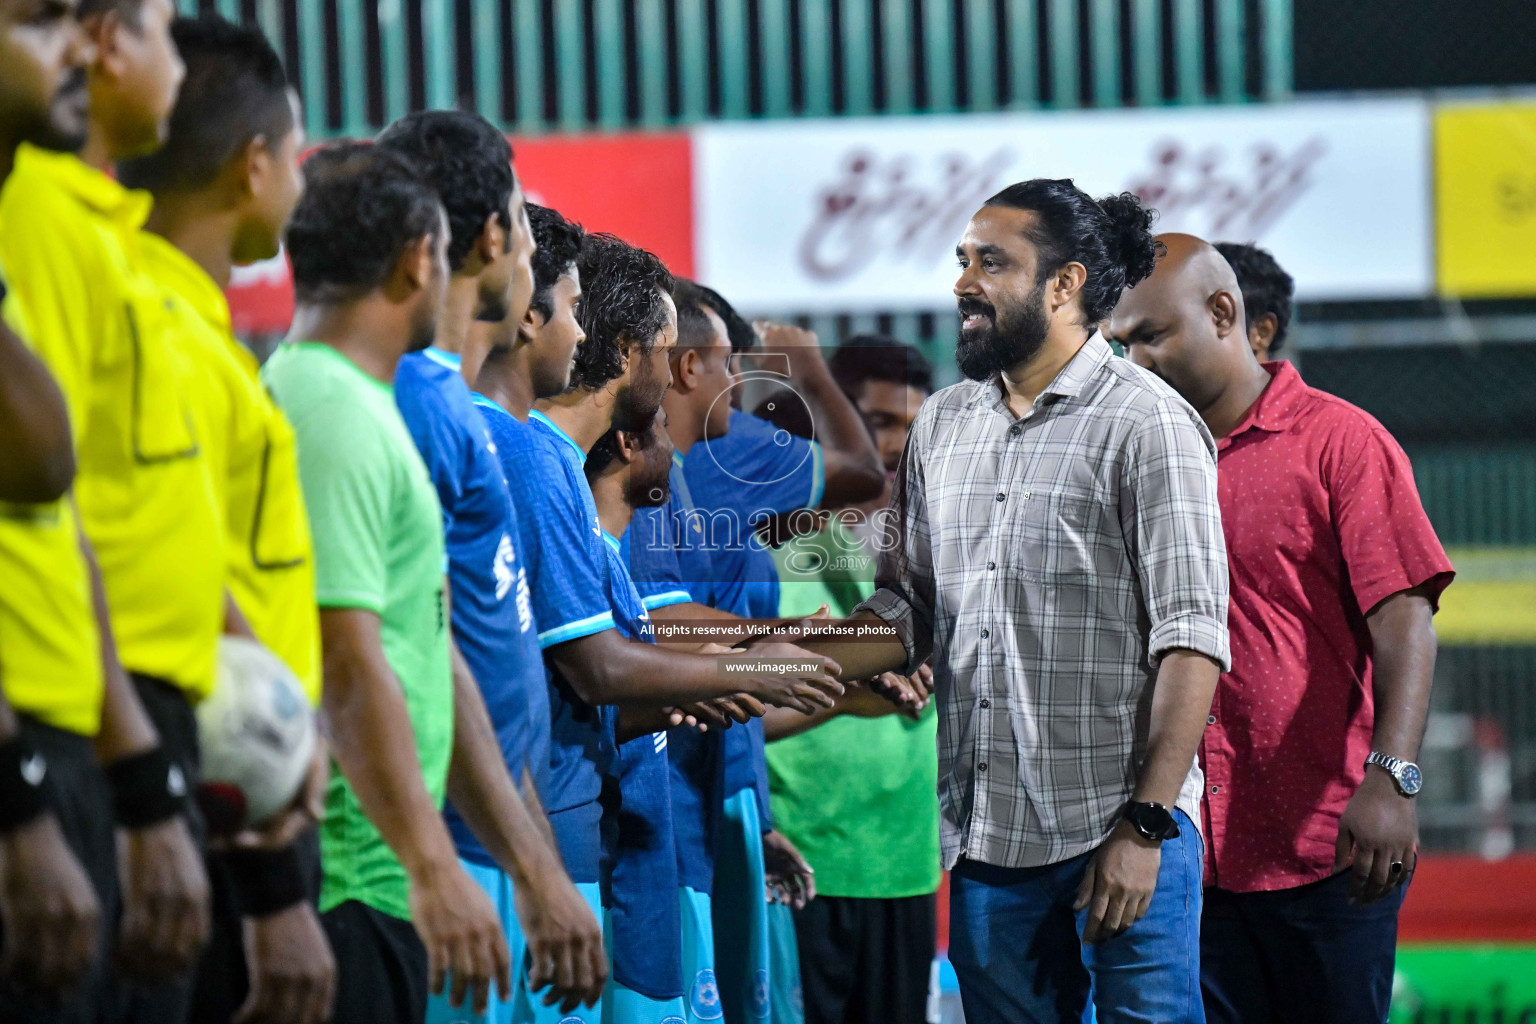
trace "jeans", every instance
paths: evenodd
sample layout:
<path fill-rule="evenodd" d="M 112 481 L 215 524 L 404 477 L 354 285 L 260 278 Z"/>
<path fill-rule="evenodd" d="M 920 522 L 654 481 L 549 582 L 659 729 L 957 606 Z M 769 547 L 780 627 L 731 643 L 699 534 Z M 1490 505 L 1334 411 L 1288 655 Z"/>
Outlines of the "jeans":
<path fill-rule="evenodd" d="M 1398 914 L 1406 894 L 1406 883 L 1376 903 L 1352 905 L 1347 900 L 1348 871 L 1321 881 L 1285 890 L 1239 893 L 1208 889 L 1202 921 L 1202 987 L 1211 1024 L 1276 1024 L 1303 1020 L 1313 1024 L 1386 1024 L 1395 966 Z"/>
<path fill-rule="evenodd" d="M 1101 1024 L 1203 1024 L 1205 1019 L 1200 990 L 1200 926 L 1203 845 L 1194 824 L 1180 811 L 1173 812 L 1182 834 L 1163 843 L 1156 887 L 1147 915 L 1122 934 L 1089 947 L 1080 941 L 1089 911 L 1073 912 L 1077 889 L 1096 850 L 1053 865 L 1019 869 L 1003 868 L 962 859 L 951 874 L 951 961 L 958 976 L 967 1024 L 1020 1024 L 1097 1021 Z"/>

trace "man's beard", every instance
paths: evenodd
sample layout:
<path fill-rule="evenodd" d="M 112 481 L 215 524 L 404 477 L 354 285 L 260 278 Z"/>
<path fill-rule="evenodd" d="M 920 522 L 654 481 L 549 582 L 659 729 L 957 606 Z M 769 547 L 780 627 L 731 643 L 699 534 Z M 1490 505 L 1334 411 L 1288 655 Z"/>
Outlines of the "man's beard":
<path fill-rule="evenodd" d="M 669 497 L 669 479 L 667 473 L 659 470 L 649 474 L 649 478 L 639 473 L 633 473 L 626 483 L 626 498 L 629 505 L 635 509 L 657 507 L 665 504 Z"/>
<path fill-rule="evenodd" d="M 667 390 L 667 385 L 651 372 L 649 357 L 642 357 L 631 383 L 621 390 L 616 399 L 614 422 L 616 428 L 632 433 L 640 433 L 648 429 L 661 406 Z"/>
<path fill-rule="evenodd" d="M 479 295 L 480 308 L 475 316 L 476 320 L 482 322 L 499 323 L 510 314 L 510 282 L 507 287 L 491 290 L 482 288 Z"/>
<path fill-rule="evenodd" d="M 977 313 L 992 320 L 982 328 L 967 331 L 962 324 L 957 340 L 956 356 L 959 369 L 969 380 L 984 381 L 1009 368 L 1030 361 L 1043 347 L 1049 328 L 1049 321 L 1044 311 L 1043 296 L 1046 282 L 1041 280 L 1017 310 L 1009 310 L 1006 317 L 1000 315 L 991 305 L 979 299 L 964 296 L 957 302 L 961 318 Z"/>

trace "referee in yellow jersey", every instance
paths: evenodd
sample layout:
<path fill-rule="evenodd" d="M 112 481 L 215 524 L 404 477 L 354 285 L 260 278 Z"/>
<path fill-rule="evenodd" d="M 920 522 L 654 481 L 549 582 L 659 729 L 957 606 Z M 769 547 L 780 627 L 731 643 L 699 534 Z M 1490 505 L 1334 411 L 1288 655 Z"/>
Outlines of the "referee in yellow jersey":
<path fill-rule="evenodd" d="M 66 395 L 77 446 L 76 499 L 82 526 L 100 569 L 100 592 L 111 621 L 104 637 L 105 695 L 96 752 L 106 769 L 122 851 L 122 875 L 107 911 L 119 920 L 115 960 L 126 969 L 110 1019 L 173 1022 L 184 1016 L 188 973 L 206 938 L 208 886 L 188 825 L 187 785 L 195 766 L 195 727 L 191 702 L 210 688 L 225 608 L 222 534 L 205 458 L 184 396 L 191 382 L 186 362 L 161 333 L 165 309 L 156 287 L 139 273 L 139 232 L 150 200 L 119 185 L 108 172 L 114 162 L 158 147 L 183 73 L 168 32 L 173 13 L 168 0 L 85 0 L 77 14 L 96 51 L 86 73 L 91 107 L 80 157 L 21 144 L 0 203 L 0 256 L 30 324 L 33 343 Z"/>
<path fill-rule="evenodd" d="M 66 408 L 61 393 L 32 351 L 20 301 L 10 292 L 0 266 L 0 433 L 8 440 L 0 456 L 0 687 L 0 966 L 0 1020 L 50 1021 L 89 1018 L 100 1006 L 100 892 L 111 889 L 112 849 L 108 795 L 90 743 L 100 719 L 102 673 L 89 583 L 69 494 L 74 462 Z M 84 38 L 67 7 L 41 17 L 17 0 L 0 0 L 0 191 L 4 188 L 20 141 L 66 146 L 80 143 L 85 129 Z"/>
<path fill-rule="evenodd" d="M 141 241 L 142 268 L 161 286 L 167 317 L 166 332 L 191 360 L 195 383 L 186 391 L 222 517 L 228 589 L 256 638 L 294 669 L 315 704 L 320 692 L 320 636 L 310 535 L 299 479 L 294 432 L 259 380 L 257 359 L 234 336 L 225 294 L 233 265 L 277 256 L 281 234 L 304 186 L 298 162 L 304 139 L 296 101 L 278 56 L 260 32 L 213 17 L 175 22 L 171 34 L 187 71 L 164 145 L 154 153 L 118 165 L 121 183 L 150 191 L 155 203 Z M 209 948 L 198 966 L 192 1013 L 194 1021 L 228 1021 L 245 1007 L 244 1021 L 319 1024 L 330 1016 L 335 966 L 313 902 L 318 897 L 319 845 L 313 819 L 291 814 L 303 833 L 296 837 L 281 821 L 266 831 L 270 847 L 227 850 L 207 858 L 214 910 Z M 322 806 L 330 760 L 321 744 L 306 800 Z"/>

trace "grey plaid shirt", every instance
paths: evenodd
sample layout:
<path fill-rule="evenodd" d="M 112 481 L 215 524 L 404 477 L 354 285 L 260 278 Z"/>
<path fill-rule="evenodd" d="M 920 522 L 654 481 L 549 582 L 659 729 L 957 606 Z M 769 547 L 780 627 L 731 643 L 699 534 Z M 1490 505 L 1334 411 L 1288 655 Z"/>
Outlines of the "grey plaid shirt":
<path fill-rule="evenodd" d="M 960 856 L 1006 868 L 1056 864 L 1101 844 L 1132 793 L 1147 747 L 1152 693 L 1160 656 L 1173 649 L 1196 650 L 1230 667 L 1227 631 L 1228 573 L 1218 502 L 1215 446 L 1199 416 L 1165 383 L 1113 354 L 1106 341 L 1094 334 L 1020 420 L 1010 414 L 998 383 L 963 382 L 937 392 L 924 404 L 910 434 L 890 539 L 898 542 L 882 558 L 879 592 L 861 606 L 897 627 L 913 671 L 932 651 L 939 709 L 939 791 L 944 865 L 950 869 Z M 1197 824 L 1203 779 L 1194 762 L 1176 804 Z"/>

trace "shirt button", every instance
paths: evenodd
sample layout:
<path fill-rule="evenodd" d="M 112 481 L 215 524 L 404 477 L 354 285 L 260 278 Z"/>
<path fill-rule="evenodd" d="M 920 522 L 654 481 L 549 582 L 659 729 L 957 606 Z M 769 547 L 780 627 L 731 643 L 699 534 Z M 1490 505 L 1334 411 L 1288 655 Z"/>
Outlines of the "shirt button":
<path fill-rule="evenodd" d="M 996 501 L 1001 502 L 1005 501 L 1006 495 L 1002 492 L 998 492 L 996 496 Z"/>
<path fill-rule="evenodd" d="M 989 630 L 983 628 L 980 632 L 980 636 L 983 640 L 989 637 Z"/>
<path fill-rule="evenodd" d="M 991 705 L 990 700 L 986 698 L 982 698 L 979 702 L 979 706 L 983 709 L 988 709 Z"/>
<path fill-rule="evenodd" d="M 1213 715 L 1207 717 L 1207 724 L 1212 725 L 1216 724 L 1217 718 Z"/>
<path fill-rule="evenodd" d="M 988 570 L 996 570 L 996 565 L 995 561 L 989 561 L 987 565 Z"/>
<path fill-rule="evenodd" d="M 988 766 L 986 762 L 981 762 L 978 766 L 978 772 L 984 772 L 987 770 Z"/>
<path fill-rule="evenodd" d="M 1010 436 L 1018 437 L 1022 430 L 1022 426 L 1019 424 L 1014 424 L 1009 429 Z"/>
<path fill-rule="evenodd" d="M 1025 490 L 1022 495 L 1022 500 L 1030 500 L 1032 491 Z"/>
<path fill-rule="evenodd" d="M 1218 794 L 1220 791 L 1220 785 L 1214 785 L 1210 787 L 1210 792 L 1213 794 Z"/>

